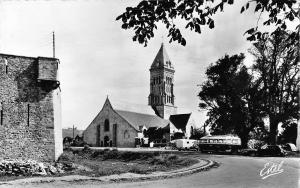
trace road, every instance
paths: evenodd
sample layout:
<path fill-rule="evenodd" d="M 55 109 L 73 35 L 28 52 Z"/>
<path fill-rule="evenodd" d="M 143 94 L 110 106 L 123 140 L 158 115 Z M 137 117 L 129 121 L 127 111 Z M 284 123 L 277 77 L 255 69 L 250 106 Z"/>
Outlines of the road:
<path fill-rule="evenodd" d="M 23 185 L 19 187 L 26 188 L 32 187 L 47 188 L 53 187 L 76 188 L 82 187 L 87 188 L 120 188 L 118 187 L 127 188 L 148 188 L 152 187 L 159 188 L 180 188 L 184 187 L 189 188 L 220 188 L 218 187 L 227 188 L 236 188 L 259 187 L 286 188 L 284 187 L 292 188 L 296 188 L 300 187 L 300 158 L 258 157 L 248 157 L 240 156 L 220 155 L 198 154 L 185 154 L 188 155 L 192 155 L 196 157 L 207 158 L 219 162 L 221 166 L 206 171 L 181 177 L 167 179 L 147 181 L 135 182 L 111 183 L 111 184 L 91 181 L 85 182 L 75 182 L 71 183 L 65 182 L 56 182 L 40 184 Z M 260 172 L 262 170 L 262 175 L 266 175 L 267 171 L 272 164 L 281 164 L 281 168 L 277 166 L 278 174 L 273 175 L 262 179 Z M 272 170 L 276 170 L 274 166 Z"/>

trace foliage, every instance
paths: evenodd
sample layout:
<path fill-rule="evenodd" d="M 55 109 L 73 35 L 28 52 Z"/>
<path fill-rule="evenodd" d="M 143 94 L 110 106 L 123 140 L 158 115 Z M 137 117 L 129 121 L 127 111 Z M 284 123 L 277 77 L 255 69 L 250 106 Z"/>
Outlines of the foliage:
<path fill-rule="evenodd" d="M 201 137 L 205 136 L 205 133 L 204 129 L 198 128 L 196 129 L 194 129 L 192 134 L 190 138 L 190 139 L 194 139 L 199 140 Z"/>
<path fill-rule="evenodd" d="M 281 144 L 292 143 L 296 145 L 297 133 L 297 124 L 298 123 L 294 122 L 288 121 L 290 122 L 287 122 L 282 125 L 283 131 L 280 135 L 279 134 L 278 140 Z"/>
<path fill-rule="evenodd" d="M 74 159 L 74 155 L 72 151 L 64 151 L 59 157 L 58 161 L 73 161 Z"/>
<path fill-rule="evenodd" d="M 163 135 L 168 131 L 165 129 L 152 127 L 144 131 L 144 136 L 149 138 L 149 142 L 151 142 L 155 140 L 161 140 L 163 139 Z"/>
<path fill-rule="evenodd" d="M 77 153 L 69 151 L 62 154 L 58 162 L 73 171 L 68 172 L 74 174 L 74 173 L 83 175 L 94 176 L 99 176 L 124 173 L 129 172 L 142 174 L 151 173 L 149 172 L 174 169 L 186 167 L 194 164 L 198 162 L 198 160 L 184 157 L 180 157 L 177 155 L 165 153 L 155 152 L 142 152 L 120 151 L 116 149 L 112 150 L 96 150 L 88 149 L 86 150 L 82 150 Z M 73 167 L 80 167 L 75 171 Z"/>
<path fill-rule="evenodd" d="M 189 29 L 197 33 L 201 33 L 201 27 L 208 26 L 211 30 L 216 26 L 212 15 L 214 15 L 224 11 L 226 5 L 230 5 L 234 4 L 234 0 L 169 0 L 141 0 L 137 6 L 133 7 L 127 7 L 125 12 L 118 16 L 115 20 L 122 20 L 122 29 L 132 29 L 136 32 L 133 37 L 133 41 L 137 41 L 146 46 L 149 40 L 154 37 L 154 29 L 157 29 L 157 23 L 161 21 L 165 25 L 169 32 L 168 37 L 170 37 L 170 42 L 176 41 L 185 47 L 186 41 L 182 35 L 180 30 L 173 21 L 178 18 L 186 21 L 186 29 Z M 250 8 L 250 4 L 255 7 L 255 12 L 264 13 L 268 14 L 268 18 L 262 23 L 265 25 L 274 25 L 278 28 L 286 29 L 286 22 L 298 19 L 299 9 L 296 11 L 296 0 L 248 0 L 241 9 L 241 13 Z M 266 34 L 259 31 L 257 26 L 246 31 L 246 34 L 249 34 L 248 40 L 252 41 L 260 38 Z M 294 37 L 299 39 L 296 30 L 294 33 Z"/>
<path fill-rule="evenodd" d="M 247 68 L 241 63 L 244 59 L 244 54 L 230 56 L 226 55 L 208 68 L 206 72 L 207 77 L 207 81 L 201 86 L 201 90 L 198 95 L 201 101 L 199 105 L 200 108 L 208 110 L 209 119 L 205 123 L 210 126 L 211 126 L 212 134 L 236 134 L 241 138 L 243 147 L 246 147 L 249 133 L 255 127 L 262 124 L 262 116 L 257 107 L 259 104 L 259 99 L 258 94 L 255 90 L 256 86 L 252 84 L 252 76 L 249 74 Z"/>
<path fill-rule="evenodd" d="M 293 39 L 293 33 L 278 29 L 272 35 L 266 35 L 256 42 L 250 52 L 254 55 L 256 61 L 252 69 L 256 79 L 254 81 L 257 86 L 257 92 L 261 93 L 259 109 L 269 118 L 270 124 L 270 143 L 275 144 L 277 139 L 278 127 L 279 122 L 284 124 L 292 119 L 297 119 L 298 115 L 299 101 L 298 94 L 299 90 L 298 88 L 300 81 L 299 73 L 300 69 L 299 60 L 299 41 L 295 42 Z"/>

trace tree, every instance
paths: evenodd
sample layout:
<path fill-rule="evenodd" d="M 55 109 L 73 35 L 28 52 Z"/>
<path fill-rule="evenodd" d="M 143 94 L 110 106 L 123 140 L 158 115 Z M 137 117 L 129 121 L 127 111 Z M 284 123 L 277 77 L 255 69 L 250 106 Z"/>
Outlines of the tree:
<path fill-rule="evenodd" d="M 125 12 L 118 16 L 115 20 L 122 20 L 122 29 L 132 29 L 136 32 L 133 37 L 133 41 L 137 41 L 146 46 L 148 41 L 154 36 L 154 29 L 157 29 L 157 23 L 161 21 L 165 25 L 169 32 L 168 37 L 170 37 L 170 42 L 176 41 L 185 47 L 186 41 L 182 35 L 180 30 L 172 20 L 179 18 L 186 21 L 186 28 L 196 32 L 197 33 L 201 33 L 201 29 L 203 26 L 207 26 L 211 29 L 215 28 L 215 23 L 212 17 L 213 15 L 223 11 L 225 6 L 234 4 L 234 0 L 157 0 L 143 0 L 135 7 L 127 7 Z M 265 25 L 270 25 L 274 24 L 278 28 L 286 29 L 286 22 L 289 21 L 299 20 L 299 9 L 296 8 L 297 4 L 297 0 L 248 0 L 241 9 L 241 13 L 242 13 L 249 8 L 250 4 L 255 7 L 255 12 L 264 13 L 268 14 L 268 18 L 262 23 Z M 257 27 L 257 26 L 246 31 L 249 35 L 248 40 L 253 41 L 262 37 L 265 33 L 260 32 Z M 299 23 L 294 32 L 294 40 L 300 39 L 296 30 L 299 29 Z"/>
<path fill-rule="evenodd" d="M 255 90 L 256 85 L 252 85 L 252 76 L 249 74 L 247 69 L 242 63 L 245 57 L 243 54 L 238 55 L 230 56 L 226 55 L 208 68 L 206 74 L 208 78 L 206 82 L 201 86 L 201 90 L 198 95 L 201 101 L 198 107 L 208 110 L 208 119 L 205 123 L 211 126 L 212 134 L 237 134 L 241 139 L 243 147 L 246 147 L 248 139 L 249 133 L 254 127 L 262 123 L 262 115 L 257 108 L 259 101 L 258 93 Z"/>
<path fill-rule="evenodd" d="M 258 90 L 262 95 L 260 108 L 269 119 L 270 125 L 270 138 L 269 142 L 276 145 L 278 132 L 278 124 L 281 123 L 285 124 L 287 122 L 298 118 L 299 101 L 298 96 L 300 79 L 299 74 L 300 67 L 299 62 L 299 41 L 295 43 L 292 38 L 293 33 L 278 29 L 270 35 L 265 35 L 255 43 L 253 48 L 250 52 L 254 55 L 256 62 L 253 67 L 254 74 L 256 75 L 256 82 L 258 86 Z"/>
<path fill-rule="evenodd" d="M 278 139 L 281 144 L 292 143 L 296 145 L 297 131 L 297 123 L 295 122 L 286 122 L 286 123 L 282 125 L 283 131 L 279 136 Z"/>
<path fill-rule="evenodd" d="M 190 138 L 190 139 L 194 139 L 198 140 L 202 137 L 205 136 L 205 132 L 204 129 L 199 128 L 195 128 L 197 129 L 194 129 L 192 134 Z"/>

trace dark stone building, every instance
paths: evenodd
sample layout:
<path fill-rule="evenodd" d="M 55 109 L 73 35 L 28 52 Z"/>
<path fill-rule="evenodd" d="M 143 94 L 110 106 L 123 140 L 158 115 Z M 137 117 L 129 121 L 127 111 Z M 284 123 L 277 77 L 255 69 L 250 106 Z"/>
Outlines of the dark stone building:
<path fill-rule="evenodd" d="M 61 113 L 59 80 L 57 75 L 59 60 L 55 58 L 15 56 L 15 55 L 0 54 L 0 159 L 31 159 L 41 161 L 52 161 L 58 158 L 62 151 Z"/>

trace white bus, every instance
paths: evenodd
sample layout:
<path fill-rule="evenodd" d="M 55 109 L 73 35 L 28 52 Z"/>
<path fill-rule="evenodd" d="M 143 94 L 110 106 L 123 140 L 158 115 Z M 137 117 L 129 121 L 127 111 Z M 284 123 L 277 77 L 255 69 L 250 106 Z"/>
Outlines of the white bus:
<path fill-rule="evenodd" d="M 218 152 L 222 151 L 225 152 L 229 152 L 234 153 L 238 151 L 241 147 L 241 140 L 238 136 L 228 135 L 217 135 L 213 136 L 208 136 L 202 137 L 199 141 L 199 150 L 202 152 L 206 152 L 211 151 Z"/>

